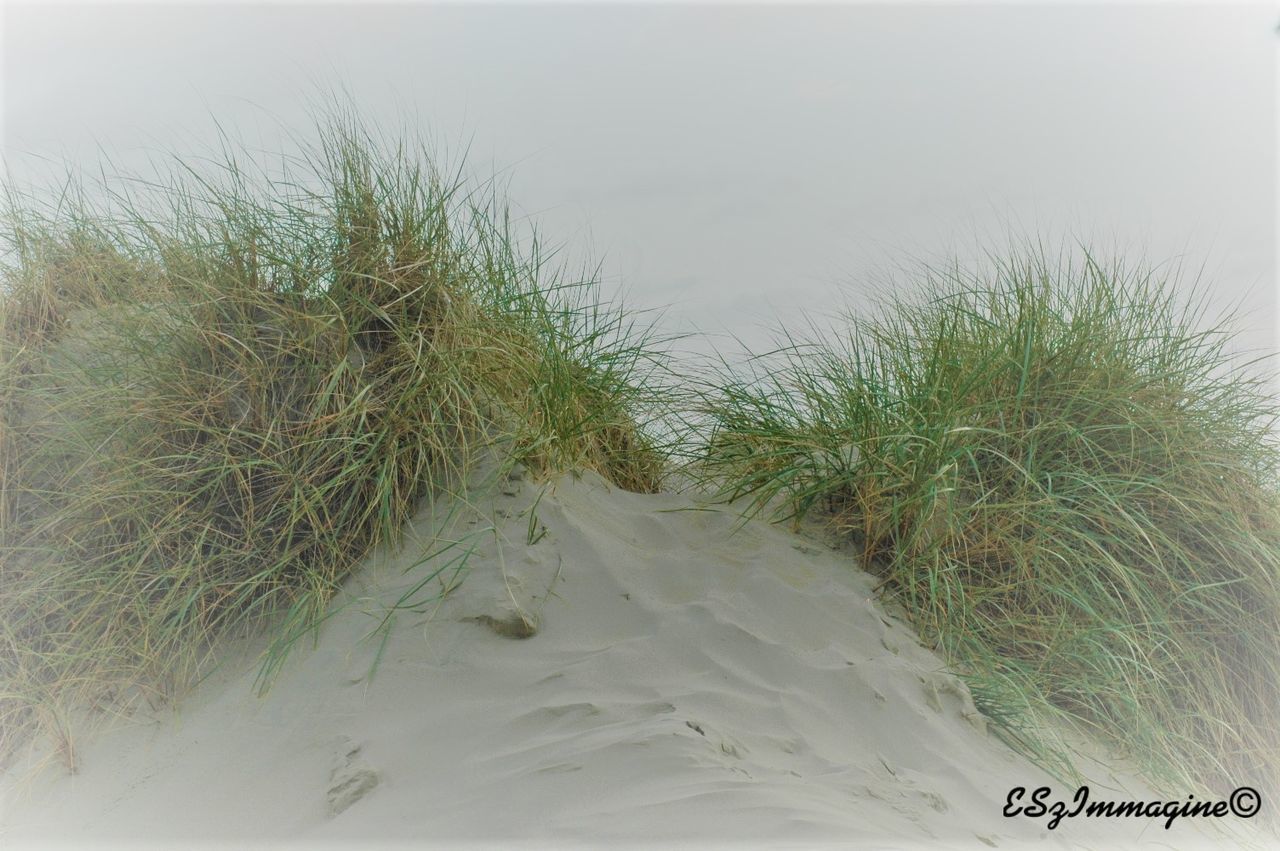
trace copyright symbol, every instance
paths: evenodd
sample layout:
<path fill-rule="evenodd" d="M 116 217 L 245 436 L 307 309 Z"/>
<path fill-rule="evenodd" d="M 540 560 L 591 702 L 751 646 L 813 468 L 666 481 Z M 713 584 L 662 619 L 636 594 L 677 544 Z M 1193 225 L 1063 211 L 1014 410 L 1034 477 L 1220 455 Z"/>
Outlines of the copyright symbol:
<path fill-rule="evenodd" d="M 1258 791 L 1251 787 L 1241 787 L 1234 790 L 1229 799 L 1229 807 L 1234 815 L 1241 818 L 1249 818 L 1257 814 L 1261 807 L 1261 797 Z"/>

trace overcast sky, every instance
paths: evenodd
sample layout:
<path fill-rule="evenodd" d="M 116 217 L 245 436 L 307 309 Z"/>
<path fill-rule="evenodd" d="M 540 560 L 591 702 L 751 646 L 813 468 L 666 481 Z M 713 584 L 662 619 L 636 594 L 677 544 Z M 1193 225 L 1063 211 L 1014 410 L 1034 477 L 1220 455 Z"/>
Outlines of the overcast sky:
<path fill-rule="evenodd" d="M 1276 5 L 843 6 L 809 7 L 295 5 L 6 5 L 3 48 L 4 148 L 12 177 L 25 180 L 41 156 L 96 163 L 100 146 L 128 166 L 150 150 L 191 149 L 210 139 L 213 118 L 270 147 L 280 126 L 305 127 L 307 98 L 326 86 L 343 85 L 376 123 L 410 123 L 454 151 L 468 145 L 473 170 L 509 174 L 511 195 L 569 255 L 602 257 L 609 287 L 621 287 L 638 307 L 668 307 L 668 327 L 735 334 L 759 346 L 774 322 L 863 301 L 896 265 L 997 247 L 1010 235 L 1085 240 L 1104 249 L 1204 269 L 1219 305 L 1244 304 L 1244 344 L 1276 348 Z"/>

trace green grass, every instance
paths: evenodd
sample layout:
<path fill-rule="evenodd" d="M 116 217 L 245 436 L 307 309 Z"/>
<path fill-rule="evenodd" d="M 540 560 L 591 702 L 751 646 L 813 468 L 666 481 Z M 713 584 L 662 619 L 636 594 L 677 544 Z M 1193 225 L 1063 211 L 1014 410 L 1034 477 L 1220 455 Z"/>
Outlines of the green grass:
<path fill-rule="evenodd" d="M 292 157 L 253 156 L 225 142 L 220 160 L 182 163 L 158 178 L 118 178 L 87 188 L 73 179 L 55 191 L 10 192 L 2 231 L 7 247 L 0 313 L 0 759 L 37 734 L 50 735 L 72 765 L 72 719 L 87 709 L 116 709 L 178 695 L 208 670 L 218 638 L 270 625 L 264 671 L 275 671 L 298 638 L 316 626 L 344 577 L 374 546 L 393 545 L 422 500 L 465 491 L 473 463 L 496 454 L 504 466 L 520 463 L 535 477 L 589 467 L 627 490 L 652 491 L 659 487 L 664 458 L 638 416 L 653 408 L 660 344 L 624 310 L 601 302 L 594 279 L 574 280 L 550 266 L 536 239 L 518 234 L 494 188 L 439 171 L 419 145 L 376 137 L 341 109 L 318 122 L 319 140 Z"/>
<path fill-rule="evenodd" d="M 652 492 L 662 486 L 675 392 L 663 374 L 663 342 L 622 307 L 601 302 L 594 275 L 568 277 L 510 217 L 495 188 L 438 170 L 421 146 L 374 136 L 341 110 L 319 124 L 319 142 L 290 157 L 252 156 L 227 143 L 215 161 L 179 163 L 167 175 L 7 196 L 0 309 L 0 760 L 43 733 L 74 766 L 73 733 L 85 713 L 178 696 L 209 670 L 222 637 L 265 633 L 264 683 L 321 622 L 344 578 L 375 546 L 394 546 L 422 501 L 466 494 L 476 466 L 495 457 L 542 480 L 564 470 L 593 469 L 624 489 Z M 1134 761 L 1174 797 L 1247 785 L 1280 792 L 1280 449 L 1273 431 L 1280 409 L 1260 381 L 1227 359 L 1228 327 L 1206 328 L 1202 311 L 1178 301 L 1172 281 L 1084 256 L 1071 264 L 1026 249 L 977 272 L 930 272 L 914 291 L 837 335 L 801 340 L 712 378 L 684 435 L 695 480 L 774 518 L 820 517 L 849 539 L 886 594 L 903 604 L 925 640 L 955 663 L 998 733 L 1064 778 L 1073 775 L 1072 728 Z M 427 575 L 391 610 L 421 606 L 437 574 Z M 456 582 L 470 552 L 457 543 L 435 542 L 460 553 L 446 565 Z M 541 537 L 535 506 L 528 519 L 527 540 Z"/>
<path fill-rule="evenodd" d="M 976 271 L 927 271 L 912 297 L 887 302 L 867 319 L 850 319 L 846 331 L 796 340 L 739 368 L 721 367 L 704 392 L 696 469 L 702 482 L 775 518 L 820 517 L 846 536 L 886 593 L 904 605 L 927 644 L 938 647 L 960 670 L 998 733 L 1062 777 L 1073 776 L 1072 738 L 1079 732 L 1132 760 L 1159 786 L 1176 795 L 1248 785 L 1280 792 L 1280 451 L 1273 428 L 1280 410 L 1253 364 L 1247 369 L 1228 357 L 1229 324 L 1208 322 L 1203 307 L 1177 300 L 1173 281 L 1088 256 L 1051 261 L 1040 249 L 1023 249 Z"/>

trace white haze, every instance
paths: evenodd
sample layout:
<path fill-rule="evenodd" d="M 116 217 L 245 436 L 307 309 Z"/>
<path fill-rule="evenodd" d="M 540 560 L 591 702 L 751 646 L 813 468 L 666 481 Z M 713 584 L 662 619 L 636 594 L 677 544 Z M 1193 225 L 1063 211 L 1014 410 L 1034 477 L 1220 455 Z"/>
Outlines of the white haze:
<path fill-rule="evenodd" d="M 1272 6 L 758 6 L 165 5 L 7 6 L 4 39 L 4 148 L 12 180 L 48 173 L 48 158 L 96 165 L 103 150 L 128 169 L 165 150 L 195 151 L 212 141 L 213 118 L 252 144 L 277 148 L 280 127 L 304 128 L 308 98 L 340 86 L 381 126 L 417 126 L 455 155 L 466 147 L 473 172 L 508 177 L 510 195 L 572 259 L 600 258 L 608 286 L 640 308 L 666 308 L 666 329 L 736 336 L 754 347 L 766 346 L 778 321 L 793 325 L 910 283 L 902 268 L 999 247 L 1012 235 L 1182 265 L 1185 277 L 1212 281 L 1214 308 L 1242 307 L 1241 348 L 1276 349 L 1276 7 Z"/>

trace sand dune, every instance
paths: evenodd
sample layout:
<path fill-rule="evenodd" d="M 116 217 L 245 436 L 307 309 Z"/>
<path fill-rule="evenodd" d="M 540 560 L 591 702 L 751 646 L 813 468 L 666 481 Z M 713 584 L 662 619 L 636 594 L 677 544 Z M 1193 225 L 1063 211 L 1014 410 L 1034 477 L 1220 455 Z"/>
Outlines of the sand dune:
<path fill-rule="evenodd" d="M 732 509 L 705 506 L 686 496 L 629 494 L 590 474 L 561 478 L 544 490 L 526 481 L 508 482 L 494 502 L 455 513 L 450 532 L 477 544 L 465 582 L 441 602 L 398 613 L 385 645 L 367 636 L 387 610 L 424 575 L 421 540 L 435 521 L 423 513 L 402 553 L 376 557 L 353 577 L 318 640 L 293 657 L 266 698 L 254 698 L 252 654 L 235 655 L 177 709 L 149 713 L 80 742 L 78 775 L 49 770 L 30 783 L 7 782 L 0 838 L 6 848 L 105 842 L 189 847 L 195 840 L 264 846 L 386 843 L 609 842 L 857 843 L 863 847 L 1194 847 L 1206 841 L 1187 820 L 1168 831 L 1146 819 L 1074 820 L 1047 831 L 1044 819 L 1005 818 L 1000 813 L 1010 787 L 1049 785 L 1064 799 L 1070 792 L 989 735 L 966 690 L 905 626 L 872 600 L 872 580 L 819 540 L 753 521 L 739 528 Z M 1122 800 L 1121 779 L 1101 773 L 1093 785 L 1094 796 Z M 1131 780 L 1122 782 L 1136 796 L 1154 798 Z"/>

